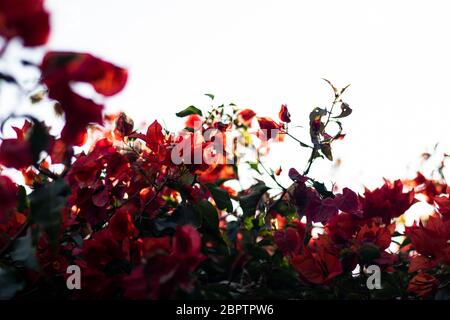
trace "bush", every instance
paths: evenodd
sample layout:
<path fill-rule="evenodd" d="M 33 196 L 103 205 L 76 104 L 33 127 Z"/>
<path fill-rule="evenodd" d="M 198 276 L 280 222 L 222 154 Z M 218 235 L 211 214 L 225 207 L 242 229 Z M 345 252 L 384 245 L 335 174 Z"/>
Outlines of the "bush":
<path fill-rule="evenodd" d="M 46 52 L 41 64 L 18 59 L 23 68 L 33 69 L 40 75 L 30 90 L 12 74 L 0 72 L 1 81 L 17 87 L 33 104 L 52 101 L 56 114 L 64 115 L 65 124 L 61 132 L 55 133 L 40 119 L 30 115 L 13 114 L 3 121 L 2 129 L 10 119 L 24 118 L 23 127 L 14 127 L 16 138 L 3 139 L 0 148 L 0 162 L 7 172 L 21 172 L 25 185 L 19 185 L 6 174 L 0 175 L 0 299 L 29 299 L 34 297 L 157 299 L 233 299 L 256 298 L 297 299 L 370 299 L 374 298 L 405 299 L 448 299 L 450 275 L 450 209 L 449 190 L 443 179 L 428 179 L 420 173 L 414 180 L 388 181 L 379 188 L 359 195 L 348 188 L 332 187 L 311 177 L 310 168 L 318 158 L 333 160 L 332 143 L 344 138 L 342 121 L 353 112 L 342 96 L 349 86 L 339 89 L 326 80 L 333 91 L 333 100 L 329 108 L 313 108 L 308 119 L 309 141 L 302 141 L 289 132 L 290 114 L 286 105 L 280 106 L 279 121 L 257 115 L 253 110 L 239 108 L 234 104 L 214 106 L 205 114 L 193 105 L 175 114 L 186 120 L 184 130 L 172 134 L 155 121 L 143 133 L 136 130 L 133 121 L 125 113 L 105 115 L 103 105 L 72 90 L 71 82 L 83 82 L 92 86 L 98 94 L 108 97 L 119 93 L 127 83 L 127 70 L 87 53 Z M 0 26 L 0 34 L 4 39 L 3 55 L 12 39 L 19 38 L 29 50 L 46 43 L 50 31 L 47 12 L 40 1 L 0 1 L 0 13 L 6 21 Z M 288 170 L 292 184 L 284 187 L 279 181 L 280 170 L 267 169 L 262 162 L 272 143 L 282 143 L 285 139 L 293 139 L 311 155 L 302 172 L 294 168 Z M 404 228 L 402 217 L 418 198 L 434 206 L 434 212 L 426 221 Z M 249 188 L 232 188 L 232 182 L 248 183 L 241 170 L 251 170 L 258 177 Z M 279 189 L 269 188 L 263 177 L 271 179 Z"/>

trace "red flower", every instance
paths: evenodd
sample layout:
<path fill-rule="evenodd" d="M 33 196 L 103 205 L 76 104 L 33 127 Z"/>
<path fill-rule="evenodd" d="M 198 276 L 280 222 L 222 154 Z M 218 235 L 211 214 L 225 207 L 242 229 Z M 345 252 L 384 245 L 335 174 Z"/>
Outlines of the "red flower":
<path fill-rule="evenodd" d="M 307 193 L 307 201 L 305 213 L 309 221 L 316 222 L 327 222 L 331 218 L 338 214 L 339 210 L 359 216 L 361 215 L 360 203 L 356 194 L 351 190 L 345 187 L 342 194 L 336 194 L 334 198 L 330 197 L 321 199 L 316 191 L 311 189 Z"/>
<path fill-rule="evenodd" d="M 434 201 L 437 206 L 437 210 L 442 216 L 444 221 L 446 221 L 450 220 L 450 198 L 449 198 L 445 196 L 441 196 L 437 197 L 434 197 Z"/>
<path fill-rule="evenodd" d="M 433 204 L 433 198 L 440 194 L 445 192 L 447 188 L 447 184 L 427 179 L 424 175 L 419 172 L 416 177 L 411 181 L 407 181 L 414 189 L 415 193 L 419 193 L 425 195 L 427 203 Z"/>
<path fill-rule="evenodd" d="M 28 141 L 24 140 L 16 139 L 4 139 L 0 147 L 0 164 L 12 168 L 19 169 L 27 167 L 33 164 L 32 156 L 30 151 L 31 147 Z"/>
<path fill-rule="evenodd" d="M 287 227 L 285 231 L 277 231 L 274 235 L 274 239 L 275 243 L 283 254 L 283 255 L 287 256 L 296 255 L 301 246 L 302 246 L 304 234 L 303 233 L 303 238 L 296 229 L 291 227 Z"/>
<path fill-rule="evenodd" d="M 257 118 L 261 133 L 260 138 L 264 140 L 268 140 L 277 136 L 281 128 L 281 126 L 275 122 L 275 121 L 270 118 L 266 117 L 259 117 Z"/>
<path fill-rule="evenodd" d="M 66 124 L 61 135 L 65 143 L 79 145 L 83 143 L 83 137 L 85 136 L 86 128 L 89 123 L 95 123 L 102 124 L 103 120 L 102 115 L 103 105 L 97 104 L 93 100 L 82 97 L 71 90 L 70 84 L 74 82 L 83 82 L 91 84 L 96 91 L 105 96 L 111 96 L 121 91 L 124 87 L 127 81 L 127 71 L 110 63 L 85 53 L 63 52 L 48 52 L 45 56 L 41 65 L 42 77 L 42 81 L 48 88 L 50 98 L 59 101 L 65 114 Z"/>
<path fill-rule="evenodd" d="M 446 263 L 450 263 L 450 245 L 448 241 L 450 238 L 450 221 L 444 222 L 440 216 L 430 216 L 425 227 L 421 221 L 419 226 L 415 225 L 406 229 L 406 234 L 410 239 L 413 246 L 418 253 L 436 262 L 442 261 Z"/>
<path fill-rule="evenodd" d="M 336 205 L 339 209 L 340 210 L 344 212 L 350 213 L 356 216 L 361 217 L 362 213 L 361 206 L 358 195 L 355 192 L 348 188 L 344 188 L 342 194 L 337 194 L 335 198 L 335 201 Z"/>
<path fill-rule="evenodd" d="M 433 276 L 423 272 L 419 273 L 410 280 L 407 290 L 412 293 L 416 294 L 418 296 L 425 299 L 431 295 L 437 288 L 440 282 Z"/>
<path fill-rule="evenodd" d="M 339 259 L 335 256 L 325 251 L 324 247 L 319 247 L 317 252 L 313 253 L 307 248 L 303 248 L 301 255 L 295 256 L 291 261 L 291 263 L 302 279 L 313 284 L 325 284 L 330 282 L 334 278 L 342 273 L 342 267 Z"/>
<path fill-rule="evenodd" d="M 141 139 L 146 142 L 147 147 L 156 154 L 160 153 L 164 149 L 166 142 L 165 134 L 163 133 L 163 129 L 161 125 L 155 120 L 147 129 L 146 135 L 138 133 L 136 133 L 129 136 L 132 137 Z"/>
<path fill-rule="evenodd" d="M 356 217 L 351 214 L 347 213 L 342 213 L 331 218 L 327 223 L 325 227 L 328 235 L 330 236 L 331 240 L 337 244 L 347 244 L 354 235 L 358 229 L 358 225 L 356 221 Z"/>
<path fill-rule="evenodd" d="M 50 32 L 49 14 L 44 7 L 44 0 L 0 0 L 0 36 L 4 37 L 7 41 L 15 37 L 19 37 L 23 39 L 23 44 L 28 47 L 40 46 L 47 42 Z"/>
<path fill-rule="evenodd" d="M 286 104 L 283 104 L 279 112 L 279 117 L 282 122 L 290 123 L 291 121 L 290 117 L 290 113 L 289 112 Z"/>
<path fill-rule="evenodd" d="M 53 91 L 57 91 L 61 85 L 67 85 L 71 82 L 83 82 L 91 84 L 97 92 L 105 96 L 111 96 L 120 92 L 124 87 L 127 81 L 128 75 L 127 70 L 121 68 L 87 53 L 63 52 L 51 51 L 46 54 L 41 65 L 42 77 L 43 84 L 46 84 L 50 91 L 51 96 Z"/>
<path fill-rule="evenodd" d="M 374 223 L 370 223 L 362 226 L 355 238 L 357 242 L 361 245 L 369 243 L 377 246 L 380 251 L 383 251 L 389 247 L 391 243 L 391 233 L 388 227 L 381 227 Z"/>
<path fill-rule="evenodd" d="M 18 191 L 17 185 L 7 176 L 0 176 L 0 204 L 1 202 L 0 211 L 0 223 L 4 222 L 7 220 L 9 212 L 16 207 L 16 204 L 18 197 L 17 195 Z"/>
<path fill-rule="evenodd" d="M 363 218 L 381 217 L 384 223 L 390 223 L 391 219 L 400 216 L 416 202 L 414 198 L 414 191 L 403 193 L 403 183 L 399 180 L 397 180 L 392 183 L 388 181 L 380 188 L 370 191 L 366 189 L 364 196 L 360 199 L 362 204 Z"/>
<path fill-rule="evenodd" d="M 110 221 L 107 229 L 111 232 L 112 236 L 115 240 L 120 241 L 125 240 L 123 239 L 134 237 L 138 235 L 138 231 L 133 222 L 132 216 L 126 209 L 122 207 L 122 208 L 118 210 L 112 217 Z"/>
<path fill-rule="evenodd" d="M 187 291 L 191 290 L 192 285 L 191 280 L 191 275 L 198 265 L 204 258 L 200 251 L 201 247 L 201 242 L 200 235 L 192 226 L 186 225 L 184 226 L 178 226 L 172 241 L 172 247 L 169 246 L 169 237 L 144 239 L 143 249 L 146 260 L 145 264 L 134 269 L 130 276 L 125 278 L 125 291 L 124 295 L 126 298 L 139 299 L 149 298 L 153 299 L 164 298 L 171 298 L 178 288 Z"/>
<path fill-rule="evenodd" d="M 197 257 L 201 256 L 200 250 L 201 248 L 201 239 L 199 234 L 196 229 L 188 225 L 183 226 L 177 226 L 174 239 L 173 240 L 173 252 L 177 257 L 182 258 Z"/>
<path fill-rule="evenodd" d="M 338 209 L 335 202 L 335 198 L 329 198 L 321 199 L 315 192 L 310 192 L 308 201 L 305 212 L 308 219 L 308 221 L 316 222 L 320 222 L 324 223 L 334 216 L 338 214 Z"/>
<path fill-rule="evenodd" d="M 12 128 L 16 131 L 17 138 L 13 139 L 4 139 L 0 147 L 0 164 L 10 168 L 21 169 L 29 166 L 33 164 L 33 158 L 31 146 L 27 139 L 27 134 L 31 128 L 31 123 L 26 120 L 22 128 L 22 129 L 15 127 Z"/>
<path fill-rule="evenodd" d="M 112 237 L 110 232 L 105 229 L 94 234 L 94 238 L 83 241 L 83 246 L 81 254 L 87 264 L 91 268 L 95 268 L 102 269 L 111 262 L 117 260 L 121 260 L 126 258 L 126 252 L 122 246 Z"/>
<path fill-rule="evenodd" d="M 188 128 L 197 129 L 201 128 L 202 124 L 203 124 L 204 120 L 201 116 L 196 114 L 193 114 L 188 116 L 185 122 L 185 126 Z"/>
<path fill-rule="evenodd" d="M 253 119 L 256 115 L 256 114 L 253 110 L 249 109 L 242 109 L 238 114 L 238 121 L 239 123 L 248 127 L 250 126 Z"/>

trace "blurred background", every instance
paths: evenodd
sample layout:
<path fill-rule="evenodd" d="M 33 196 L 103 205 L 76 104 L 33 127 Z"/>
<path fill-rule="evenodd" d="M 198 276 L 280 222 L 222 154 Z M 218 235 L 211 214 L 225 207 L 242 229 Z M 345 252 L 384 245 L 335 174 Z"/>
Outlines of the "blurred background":
<path fill-rule="evenodd" d="M 149 123 L 157 118 L 173 131 L 183 126 L 173 114 L 189 105 L 206 108 L 211 102 L 203 93 L 213 93 L 217 104 L 233 102 L 244 108 L 251 108 L 262 116 L 270 116 L 276 119 L 281 104 L 287 104 L 292 116 L 292 125 L 308 125 L 308 114 L 315 106 L 324 107 L 332 101 L 332 90 L 321 78 L 327 78 L 339 87 L 351 84 L 344 97 L 353 109 L 353 114 L 343 121 L 346 138 L 334 144 L 334 163 L 320 159 L 313 166 L 311 176 L 361 191 L 363 186 L 374 187 L 381 185 L 383 177 L 391 179 L 413 175 L 420 164 L 422 153 L 431 151 L 436 143 L 441 142 L 438 150 L 450 152 L 449 126 L 450 106 L 450 47 L 448 39 L 450 3 L 446 1 L 384 0 L 371 1 L 343 0 L 290 1 L 286 0 L 188 0 L 107 0 L 47 0 L 47 8 L 51 11 L 53 29 L 49 48 L 61 50 L 87 51 L 127 68 L 130 73 L 129 83 L 122 94 L 108 100 L 108 111 L 124 110 L 136 120 Z M 303 169 L 310 153 L 293 142 L 273 146 L 268 164 L 274 169 L 281 164 L 283 170 L 282 179 L 288 183 L 287 172 L 290 167 Z M 309 132 L 299 130 L 297 136 L 307 141 Z"/>

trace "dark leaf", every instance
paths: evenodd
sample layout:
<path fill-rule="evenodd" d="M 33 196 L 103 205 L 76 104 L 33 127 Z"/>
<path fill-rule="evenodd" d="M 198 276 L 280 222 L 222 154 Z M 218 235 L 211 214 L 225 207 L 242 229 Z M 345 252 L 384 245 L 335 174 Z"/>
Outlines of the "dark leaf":
<path fill-rule="evenodd" d="M 41 151 L 47 150 L 50 143 L 50 137 L 47 129 L 42 122 L 34 121 L 29 139 L 29 142 L 31 146 L 32 156 L 35 163 L 39 161 Z"/>
<path fill-rule="evenodd" d="M 27 196 L 26 190 L 24 186 L 18 186 L 18 196 L 17 209 L 19 212 L 23 212 L 25 209 L 29 208 L 29 202 Z"/>
<path fill-rule="evenodd" d="M 204 95 L 208 97 L 212 100 L 214 100 L 215 96 L 212 94 L 207 93 L 207 94 Z"/>
<path fill-rule="evenodd" d="M 341 113 L 337 116 L 332 117 L 334 118 L 343 118 L 349 116 L 352 112 L 352 110 L 347 103 L 343 102 L 341 105 Z"/>
<path fill-rule="evenodd" d="M 327 190 L 326 186 L 322 183 L 315 181 L 313 184 L 313 186 L 316 190 L 323 198 L 327 198 L 330 197 L 334 198 L 334 194 L 331 192 Z"/>
<path fill-rule="evenodd" d="M 58 179 L 46 185 L 38 187 L 36 190 L 31 193 L 29 197 L 30 201 L 30 210 L 31 208 L 30 216 L 31 222 L 36 223 L 40 229 L 46 232 L 53 244 L 55 244 L 59 230 L 61 221 L 61 210 L 65 207 L 67 197 L 70 193 L 70 189 L 64 180 L 65 179 Z"/>
<path fill-rule="evenodd" d="M 200 215 L 202 222 L 202 228 L 204 228 L 210 233 L 215 234 L 219 234 L 219 222 L 218 213 L 215 207 L 208 201 L 202 199 L 198 204 L 194 205 L 194 210 Z"/>
<path fill-rule="evenodd" d="M 185 109 L 177 113 L 176 114 L 177 117 L 184 117 L 189 115 L 196 114 L 202 116 L 202 111 L 194 106 L 190 106 Z"/>
<path fill-rule="evenodd" d="M 221 188 L 214 184 L 210 183 L 209 182 L 206 186 L 210 192 L 217 206 L 220 210 L 225 210 L 230 213 L 233 211 L 233 206 L 229 195 L 227 191 Z"/>
<path fill-rule="evenodd" d="M 253 186 L 252 186 L 249 193 L 242 196 L 240 200 L 240 205 L 243 211 L 244 217 L 248 216 L 252 216 L 255 214 L 257 206 L 263 194 L 269 190 L 270 188 L 267 187 L 264 182 L 260 182 Z"/>
<path fill-rule="evenodd" d="M 322 143 L 320 146 L 322 152 L 327 159 L 331 161 L 333 160 L 332 152 L 330 143 Z"/>
<path fill-rule="evenodd" d="M 11 84 L 15 84 L 18 85 L 18 83 L 16 79 L 12 76 L 8 74 L 6 74 L 2 72 L 0 72 L 0 80 L 2 80 L 6 82 Z"/>

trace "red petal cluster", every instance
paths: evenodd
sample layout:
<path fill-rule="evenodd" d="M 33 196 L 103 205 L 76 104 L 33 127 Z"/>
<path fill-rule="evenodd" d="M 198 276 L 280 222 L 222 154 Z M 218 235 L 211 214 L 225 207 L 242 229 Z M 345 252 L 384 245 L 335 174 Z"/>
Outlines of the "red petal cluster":
<path fill-rule="evenodd" d="M 91 123 L 103 124 L 103 120 L 102 113 L 103 105 L 97 103 L 74 92 L 71 85 L 77 82 L 81 82 L 91 84 L 96 92 L 105 96 L 111 96 L 121 91 L 124 87 L 127 81 L 128 75 L 126 70 L 103 60 L 86 53 L 64 52 L 48 52 L 45 56 L 41 65 L 42 77 L 42 82 L 47 86 L 49 93 L 49 97 L 59 102 L 65 115 L 66 123 L 61 134 L 63 141 L 70 145 L 79 145 L 83 144 L 87 125 Z"/>
<path fill-rule="evenodd" d="M 361 201 L 364 218 L 379 217 L 386 223 L 390 223 L 391 219 L 401 216 L 404 212 L 410 208 L 416 201 L 414 197 L 414 191 L 403 192 L 403 183 L 399 180 L 392 182 L 386 181 L 383 186 L 372 191 L 366 190 L 363 197 L 361 197 Z"/>
<path fill-rule="evenodd" d="M 24 46 L 33 47 L 46 44 L 48 40 L 50 32 L 50 27 L 49 14 L 44 7 L 44 0 L 0 0 L 0 35 L 8 41 L 13 38 L 18 37 L 22 39 Z"/>

